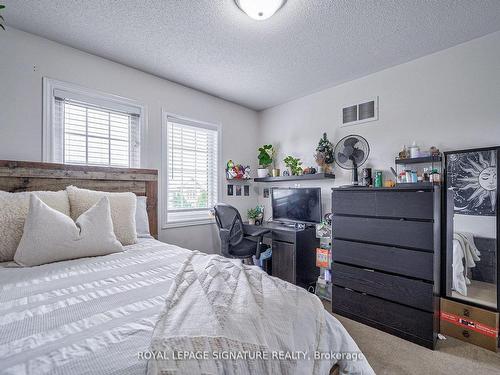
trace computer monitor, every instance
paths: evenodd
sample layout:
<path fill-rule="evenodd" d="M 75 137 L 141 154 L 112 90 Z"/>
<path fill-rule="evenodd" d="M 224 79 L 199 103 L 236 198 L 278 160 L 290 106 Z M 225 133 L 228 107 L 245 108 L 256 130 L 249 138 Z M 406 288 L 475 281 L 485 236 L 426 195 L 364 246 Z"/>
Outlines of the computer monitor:
<path fill-rule="evenodd" d="M 321 201 L 321 188 L 272 188 L 271 192 L 272 208 L 272 217 L 273 221 L 299 223 L 308 223 L 313 224 L 322 222 Z"/>

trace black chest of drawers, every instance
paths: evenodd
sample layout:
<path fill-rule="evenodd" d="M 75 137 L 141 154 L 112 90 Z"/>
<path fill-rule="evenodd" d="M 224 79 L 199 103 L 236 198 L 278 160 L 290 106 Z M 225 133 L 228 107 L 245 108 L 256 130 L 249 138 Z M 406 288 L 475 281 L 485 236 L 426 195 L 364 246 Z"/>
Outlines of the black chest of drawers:
<path fill-rule="evenodd" d="M 336 188 L 332 190 L 333 235 L 332 246 L 332 308 L 334 312 L 424 346 L 434 349 L 439 329 L 440 211 L 440 187 L 430 187 L 423 189 Z"/>

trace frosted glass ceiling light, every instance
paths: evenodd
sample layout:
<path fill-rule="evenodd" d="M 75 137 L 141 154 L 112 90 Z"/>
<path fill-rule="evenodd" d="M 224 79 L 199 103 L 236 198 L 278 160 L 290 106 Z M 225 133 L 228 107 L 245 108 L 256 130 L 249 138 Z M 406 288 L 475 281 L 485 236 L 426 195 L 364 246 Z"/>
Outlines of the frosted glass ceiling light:
<path fill-rule="evenodd" d="M 285 4 L 286 0 L 234 0 L 237 6 L 245 13 L 251 18 L 257 20 L 264 20 L 269 18 L 273 15 Z"/>

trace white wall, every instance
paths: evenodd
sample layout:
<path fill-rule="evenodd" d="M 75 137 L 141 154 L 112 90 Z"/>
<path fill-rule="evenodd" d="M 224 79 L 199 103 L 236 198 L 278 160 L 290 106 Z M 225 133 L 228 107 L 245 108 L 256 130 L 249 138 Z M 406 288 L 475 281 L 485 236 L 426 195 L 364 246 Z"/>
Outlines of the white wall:
<path fill-rule="evenodd" d="M 466 215 L 454 214 L 453 220 L 454 231 L 459 232 L 465 232 L 472 233 L 476 236 L 487 238 L 496 238 L 496 218 L 492 216 L 474 216 Z"/>
<path fill-rule="evenodd" d="M 370 142 L 371 154 L 366 166 L 384 170 L 386 176 L 400 147 L 415 140 L 425 148 L 435 144 L 442 150 L 447 150 L 500 144 L 500 32 L 343 84 L 258 113 L 234 104 L 139 71 L 11 28 L 0 39 L 0 80 L 2 87 L 0 98 L 0 159 L 41 161 L 42 76 L 45 76 L 132 98 L 147 105 L 149 126 L 146 146 L 149 151 L 143 167 L 161 168 L 161 108 L 191 118 L 223 124 L 223 155 L 221 169 L 228 158 L 256 167 L 256 149 L 258 144 L 267 143 L 279 144 L 279 159 L 289 154 L 300 157 L 304 162 L 304 166 L 314 165 L 313 154 L 321 134 L 326 131 L 332 141 L 337 142 L 342 136 L 353 133 L 362 135 Z M 217 248 L 217 236 L 212 225 L 161 230 L 160 238 L 165 241 L 210 252 Z M 344 128 L 339 128 L 341 107 L 371 96 L 380 96 L 380 121 Z M 325 212 L 330 212 L 330 187 L 349 183 L 350 173 L 335 167 L 336 182 L 308 182 L 301 186 L 323 186 L 323 206 Z M 272 185 L 254 184 L 250 198 L 225 196 L 226 186 L 224 182 L 222 193 L 225 201 L 237 206 L 243 213 L 256 203 L 256 191 Z M 268 207 L 269 200 L 260 198 Z"/>
<path fill-rule="evenodd" d="M 161 108 L 179 115 L 222 125 L 222 150 L 221 173 L 227 159 L 256 166 L 256 149 L 258 137 L 258 118 L 257 113 L 240 106 L 139 71 L 24 32 L 10 28 L 0 36 L 0 159 L 42 161 L 42 80 L 44 76 L 85 86 L 94 89 L 134 99 L 146 105 L 148 110 L 148 134 L 145 146 L 148 151 L 142 167 L 161 169 Z M 217 237 L 214 224 L 201 226 L 161 230 L 159 239 L 185 247 L 211 252 L 217 249 Z M 234 197 L 230 201 L 243 212 L 256 204 L 257 199 L 253 191 L 250 197 Z M 224 184 L 222 193 L 224 198 L 226 189 Z"/>
<path fill-rule="evenodd" d="M 260 115 L 260 143 L 280 143 L 280 159 L 289 154 L 301 158 L 306 166 L 315 164 L 313 156 L 317 143 L 323 132 L 327 132 L 331 141 L 335 143 L 347 134 L 360 134 L 368 140 L 371 148 L 371 154 L 365 166 L 383 170 L 385 176 L 390 177 L 389 167 L 394 166 L 394 159 L 401 147 L 413 141 L 426 148 L 435 145 L 443 151 L 500 144 L 500 31 L 455 47 L 304 97 L 264 111 Z M 342 106 L 379 95 L 379 121 L 347 127 L 340 128 L 340 115 Z M 331 187 L 350 183 L 350 173 L 335 166 L 336 182 L 308 182 L 302 186 L 323 186 L 323 212 L 331 212 L 329 191 Z M 269 199 L 261 199 L 269 208 Z"/>

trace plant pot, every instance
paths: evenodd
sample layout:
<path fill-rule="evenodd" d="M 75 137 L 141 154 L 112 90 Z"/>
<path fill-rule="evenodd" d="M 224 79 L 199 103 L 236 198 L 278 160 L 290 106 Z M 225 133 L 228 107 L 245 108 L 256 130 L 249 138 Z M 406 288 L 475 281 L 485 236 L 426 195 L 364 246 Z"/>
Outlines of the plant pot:
<path fill-rule="evenodd" d="M 257 171 L 258 178 L 263 178 L 268 177 L 268 174 L 269 172 L 267 168 L 258 168 Z"/>
<path fill-rule="evenodd" d="M 279 177 L 280 175 L 280 169 L 276 168 L 273 168 L 272 171 L 272 176 L 275 177 Z"/>
<path fill-rule="evenodd" d="M 249 221 L 249 225 L 255 225 L 255 218 L 249 218 L 248 221 Z"/>

